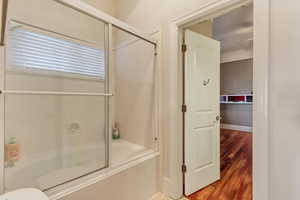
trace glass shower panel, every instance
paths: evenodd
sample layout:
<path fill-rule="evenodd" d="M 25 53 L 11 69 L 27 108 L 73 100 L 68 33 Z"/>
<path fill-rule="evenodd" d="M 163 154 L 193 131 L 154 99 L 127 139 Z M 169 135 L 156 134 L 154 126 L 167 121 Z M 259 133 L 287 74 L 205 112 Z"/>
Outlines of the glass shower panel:
<path fill-rule="evenodd" d="M 105 88 L 106 42 L 106 31 L 107 24 L 94 18 L 66 6 L 53 0 L 28 0 L 24 1 L 16 0 L 10 0 L 8 6 L 8 18 L 6 34 L 6 38 L 8 46 L 7 53 L 6 78 L 6 90 L 13 90 L 79 92 L 105 92 Z"/>
<path fill-rule="evenodd" d="M 24 187 L 34 187 L 43 190 L 47 190 L 82 176 L 104 168 L 108 166 L 108 98 L 107 94 L 108 90 L 107 58 L 107 24 L 57 2 L 52 0 L 10 0 L 8 7 L 8 19 L 6 33 L 6 45 L 7 43 L 4 89 L 5 101 L 5 185 L 6 191 Z"/>
<path fill-rule="evenodd" d="M 6 190 L 12 190 L 27 187 L 32 187 L 46 190 L 66 182 L 84 175 L 106 167 L 106 154 L 105 107 L 105 101 L 104 97 L 94 96 L 43 95 L 20 95 L 8 94 L 5 98 L 5 129 L 6 151 L 5 186 Z M 19 154 L 17 158 L 9 154 L 15 151 Z"/>
<path fill-rule="evenodd" d="M 143 40 L 120 29 L 113 27 L 112 35 L 113 37 L 113 60 L 114 60 L 111 79 L 111 86 L 114 96 L 112 104 L 113 113 L 112 118 L 113 131 L 112 136 L 112 165 L 116 165 L 131 159 L 154 151 L 156 146 L 156 121 L 157 117 L 156 100 L 156 89 L 155 46 Z M 120 137 L 117 136 L 119 132 Z"/>

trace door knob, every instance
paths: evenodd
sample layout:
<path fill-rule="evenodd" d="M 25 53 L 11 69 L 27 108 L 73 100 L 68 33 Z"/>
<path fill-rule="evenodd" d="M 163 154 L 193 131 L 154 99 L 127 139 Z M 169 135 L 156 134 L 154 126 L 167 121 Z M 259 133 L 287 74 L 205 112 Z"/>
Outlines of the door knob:
<path fill-rule="evenodd" d="M 220 120 L 220 116 L 218 114 L 216 117 L 216 121 L 219 121 Z"/>

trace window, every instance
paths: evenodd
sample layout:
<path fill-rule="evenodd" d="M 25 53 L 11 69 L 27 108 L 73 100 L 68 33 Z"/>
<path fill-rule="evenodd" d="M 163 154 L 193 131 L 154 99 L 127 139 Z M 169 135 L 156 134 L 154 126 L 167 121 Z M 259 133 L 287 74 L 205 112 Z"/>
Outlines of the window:
<path fill-rule="evenodd" d="M 105 79 L 105 53 L 103 49 L 88 46 L 81 43 L 54 37 L 18 27 L 12 30 L 10 35 L 9 50 L 9 66 L 17 69 L 32 70 L 44 70 L 82 75 L 101 79 Z"/>

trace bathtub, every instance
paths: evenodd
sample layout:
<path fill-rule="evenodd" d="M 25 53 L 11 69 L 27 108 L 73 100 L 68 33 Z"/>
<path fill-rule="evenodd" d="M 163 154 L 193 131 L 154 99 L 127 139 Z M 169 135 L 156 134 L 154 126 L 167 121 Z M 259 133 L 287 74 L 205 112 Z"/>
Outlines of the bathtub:
<path fill-rule="evenodd" d="M 13 166 L 5 169 L 5 189 L 8 191 L 26 187 L 32 187 L 44 190 L 48 189 L 85 175 L 102 169 L 106 167 L 105 158 L 105 145 L 104 144 L 91 144 L 74 148 L 66 148 L 61 150 L 61 152 L 49 152 L 42 155 L 37 155 L 29 157 L 24 157 Z M 112 157 L 111 166 L 116 166 L 130 159 L 149 151 L 150 150 L 143 146 L 120 139 L 112 142 L 111 151 Z"/>

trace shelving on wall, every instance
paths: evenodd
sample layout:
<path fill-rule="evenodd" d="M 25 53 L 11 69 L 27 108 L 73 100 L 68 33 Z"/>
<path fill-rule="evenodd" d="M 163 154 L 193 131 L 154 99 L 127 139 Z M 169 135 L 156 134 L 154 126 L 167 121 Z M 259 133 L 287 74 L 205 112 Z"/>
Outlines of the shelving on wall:
<path fill-rule="evenodd" d="M 220 103 L 223 104 L 252 104 L 253 102 L 253 95 L 251 94 L 235 94 L 233 95 L 221 95 L 220 98 Z"/>

